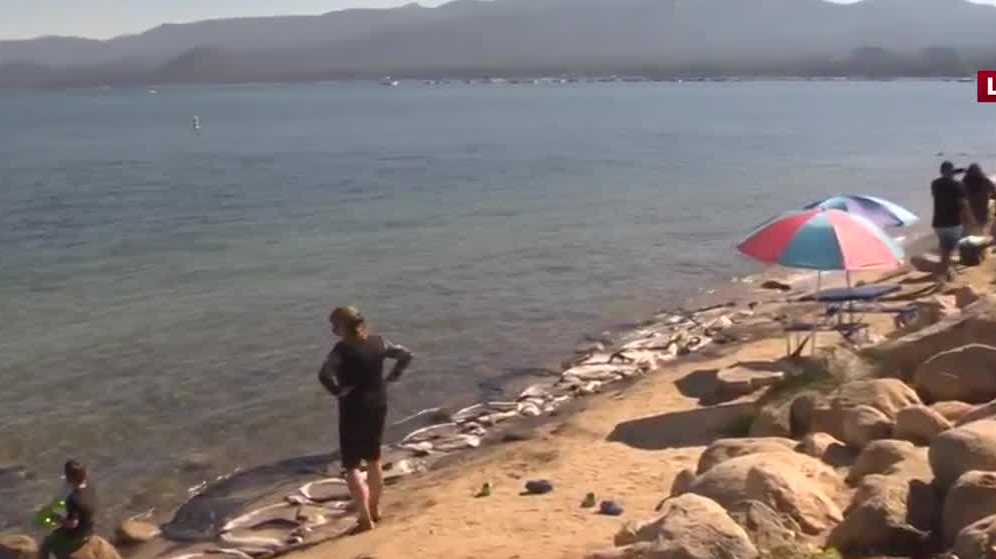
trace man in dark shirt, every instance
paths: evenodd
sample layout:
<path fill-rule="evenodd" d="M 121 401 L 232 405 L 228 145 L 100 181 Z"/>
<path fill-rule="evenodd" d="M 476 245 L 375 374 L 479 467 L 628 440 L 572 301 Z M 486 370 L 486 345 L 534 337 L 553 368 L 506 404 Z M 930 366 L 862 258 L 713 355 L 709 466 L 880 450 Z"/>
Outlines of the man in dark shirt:
<path fill-rule="evenodd" d="M 941 164 L 940 170 L 941 176 L 932 182 L 931 187 L 934 209 L 932 225 L 938 238 L 941 263 L 940 276 L 949 280 L 953 278 L 953 271 L 951 265 L 951 255 L 956 248 L 964 233 L 963 215 L 970 219 L 970 215 L 967 210 L 967 202 L 964 188 L 961 182 L 954 178 L 958 171 L 950 161 L 946 161 Z"/>
<path fill-rule="evenodd" d="M 87 543 L 94 531 L 94 519 L 96 512 L 96 496 L 93 488 L 88 482 L 86 469 L 78 461 L 70 460 L 65 465 L 64 469 L 66 481 L 70 488 L 70 492 L 66 499 L 66 516 L 62 518 L 61 525 L 46 538 L 39 552 L 39 559 L 50 559 L 51 553 L 60 559 L 67 557 Z"/>

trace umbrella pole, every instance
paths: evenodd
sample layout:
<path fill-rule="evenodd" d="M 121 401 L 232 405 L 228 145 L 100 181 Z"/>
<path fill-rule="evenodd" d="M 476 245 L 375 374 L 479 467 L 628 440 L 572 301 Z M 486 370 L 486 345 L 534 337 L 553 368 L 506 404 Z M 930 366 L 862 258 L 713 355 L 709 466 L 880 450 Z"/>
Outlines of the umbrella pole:
<path fill-rule="evenodd" d="M 848 318 L 850 323 L 854 323 L 854 314 L 853 309 L 854 303 L 853 298 L 848 304 L 848 312 L 849 316 Z M 852 286 L 851 282 L 851 278 L 850 271 L 848 270 L 844 273 L 846 273 L 846 279 L 847 289 L 850 290 Z"/>
<path fill-rule="evenodd" d="M 813 330 L 811 343 L 812 343 L 811 349 L 811 353 L 814 357 L 815 355 L 817 343 L 817 336 L 818 328 Z M 816 297 L 818 297 L 821 290 L 821 283 L 822 271 L 818 269 L 817 274 L 817 280 Z"/>

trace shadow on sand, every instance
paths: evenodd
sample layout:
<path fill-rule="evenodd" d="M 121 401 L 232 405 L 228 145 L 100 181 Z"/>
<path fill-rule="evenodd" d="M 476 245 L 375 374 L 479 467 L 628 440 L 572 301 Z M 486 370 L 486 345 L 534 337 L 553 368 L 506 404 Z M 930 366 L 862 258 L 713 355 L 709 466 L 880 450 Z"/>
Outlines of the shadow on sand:
<path fill-rule="evenodd" d="M 618 442 L 643 450 L 657 450 L 703 446 L 716 439 L 732 435 L 731 431 L 754 414 L 754 405 L 750 403 L 738 403 L 664 414 L 623 422 L 617 425 L 607 438 L 608 442 Z"/>

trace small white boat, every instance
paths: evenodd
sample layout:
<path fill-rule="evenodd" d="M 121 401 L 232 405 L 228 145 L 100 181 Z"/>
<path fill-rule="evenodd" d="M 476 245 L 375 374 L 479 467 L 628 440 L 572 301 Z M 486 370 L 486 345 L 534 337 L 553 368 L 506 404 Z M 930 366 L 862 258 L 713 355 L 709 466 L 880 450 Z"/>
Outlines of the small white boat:
<path fill-rule="evenodd" d="M 387 86 L 392 87 L 396 87 L 400 85 L 400 81 L 394 80 L 389 76 L 388 76 L 381 80 L 381 84 Z"/>

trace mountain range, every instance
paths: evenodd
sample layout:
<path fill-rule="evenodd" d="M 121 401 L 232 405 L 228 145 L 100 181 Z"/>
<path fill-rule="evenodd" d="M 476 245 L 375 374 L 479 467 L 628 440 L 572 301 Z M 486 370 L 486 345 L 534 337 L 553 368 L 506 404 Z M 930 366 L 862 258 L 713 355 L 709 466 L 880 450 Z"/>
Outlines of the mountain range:
<path fill-rule="evenodd" d="M 665 76 L 687 73 L 829 75 L 961 75 L 988 61 L 996 62 L 996 7 L 959 0 L 865 0 L 851 5 L 816 0 L 457 0 L 432 9 L 413 4 L 396 8 L 343 10 L 320 15 L 223 19 L 159 26 L 142 33 L 105 40 L 59 37 L 0 42 L 0 87 L 73 86 L 129 84 L 312 80 L 390 75 L 409 77 L 474 76 L 537 73 L 607 73 L 640 72 Z"/>

